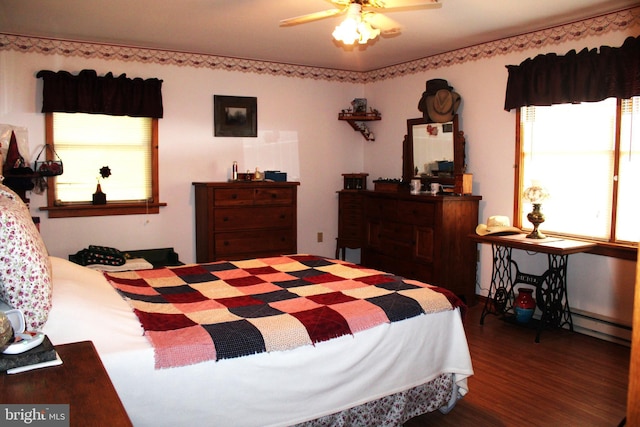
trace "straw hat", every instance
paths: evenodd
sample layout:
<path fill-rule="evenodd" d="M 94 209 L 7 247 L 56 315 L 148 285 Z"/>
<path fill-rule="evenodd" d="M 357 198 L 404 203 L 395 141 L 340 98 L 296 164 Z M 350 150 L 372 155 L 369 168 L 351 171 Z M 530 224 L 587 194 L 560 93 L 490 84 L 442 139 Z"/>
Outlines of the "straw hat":
<path fill-rule="evenodd" d="M 449 85 L 448 80 L 437 78 L 426 81 L 426 89 L 423 93 L 418 105 L 419 111 L 423 112 L 424 119 L 430 122 L 444 123 L 452 120 L 461 102 L 461 98 L 459 94 L 453 91 L 453 87 Z"/>
<path fill-rule="evenodd" d="M 505 216 L 490 216 L 487 221 L 487 224 L 479 224 L 476 229 L 476 233 L 481 236 L 493 234 L 519 234 L 523 231 L 519 229 L 510 225 L 509 217 Z"/>
<path fill-rule="evenodd" d="M 441 89 L 436 92 L 434 96 L 427 96 L 426 101 L 427 113 L 430 118 L 435 122 L 441 123 L 448 122 L 452 120 L 461 102 L 461 98 L 459 94 L 453 91 L 445 89 Z"/>

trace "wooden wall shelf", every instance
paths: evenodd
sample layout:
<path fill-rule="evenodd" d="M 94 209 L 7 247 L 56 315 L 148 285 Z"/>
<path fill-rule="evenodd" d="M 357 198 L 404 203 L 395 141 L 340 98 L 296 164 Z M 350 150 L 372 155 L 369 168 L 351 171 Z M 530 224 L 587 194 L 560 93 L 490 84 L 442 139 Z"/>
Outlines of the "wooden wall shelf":
<path fill-rule="evenodd" d="M 379 112 L 375 112 L 365 113 L 339 113 L 338 119 L 344 121 L 348 122 L 352 128 L 356 131 L 360 132 L 366 140 L 371 141 L 376 140 L 374 135 L 363 122 L 372 121 L 377 121 L 381 120 L 381 116 Z"/>

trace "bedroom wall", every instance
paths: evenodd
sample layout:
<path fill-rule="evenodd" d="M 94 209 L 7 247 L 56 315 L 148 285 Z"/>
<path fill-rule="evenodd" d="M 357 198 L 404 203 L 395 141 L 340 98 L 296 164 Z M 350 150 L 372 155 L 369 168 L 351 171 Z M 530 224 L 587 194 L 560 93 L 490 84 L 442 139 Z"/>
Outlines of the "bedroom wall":
<path fill-rule="evenodd" d="M 342 187 L 342 172 L 368 172 L 370 188 L 376 177 L 400 177 L 402 160 L 401 142 L 406 131 L 406 119 L 420 116 L 417 105 L 427 80 L 433 78 L 446 78 L 462 96 L 460 127 L 467 137 L 468 171 L 474 174 L 473 194 L 482 195 L 479 222 L 485 222 L 488 216 L 500 214 L 512 215 L 515 113 L 502 111 L 507 74 L 505 64 L 516 64 L 539 53 L 557 52 L 564 55 L 569 49 L 606 45 L 619 46 L 627 36 L 637 34 L 637 27 L 623 31 L 616 31 L 532 50 L 510 49 L 507 54 L 464 62 L 367 84 L 348 83 L 125 61 L 93 59 L 2 50 L 0 56 L 0 122 L 28 127 L 31 153 L 44 142 L 44 118 L 39 112 L 41 83 L 34 75 L 41 69 L 78 71 L 85 68 L 142 77 L 157 77 L 164 80 L 163 89 L 165 116 L 160 122 L 160 199 L 169 204 L 157 215 L 51 219 L 37 208 L 46 204 L 43 196 L 31 194 L 31 212 L 41 218 L 41 232 L 51 254 L 62 258 L 91 244 L 113 246 L 124 250 L 174 246 L 184 263 L 195 261 L 192 181 L 227 181 L 233 160 L 239 161 L 240 169 L 279 169 L 289 172 L 289 180 L 299 180 L 298 229 L 298 251 L 333 256 L 337 229 L 337 191 Z M 634 262 L 579 253 L 570 257 L 569 268 L 569 291 L 572 307 L 631 325 Z M 213 138 L 213 94 L 258 97 L 259 138 Z M 377 140 L 369 143 L 346 124 L 336 120 L 337 111 L 348 106 L 351 99 L 363 96 L 382 113 L 382 121 L 371 124 Z M 491 248 L 481 244 L 476 292 L 486 295 L 491 275 Z M 542 273 L 547 258 L 516 252 L 517 260 L 524 272 Z M 348 260 L 359 261 L 358 250 L 348 252 Z M 316 232 L 324 232 L 324 243 L 316 242 Z"/>
<path fill-rule="evenodd" d="M 41 69 L 77 71 L 90 67 L 101 74 L 111 71 L 116 75 L 124 72 L 130 77 L 156 77 L 163 80 L 164 118 L 160 120 L 160 199 L 168 204 L 159 215 L 150 215 L 49 219 L 38 207 L 47 205 L 45 196 L 30 193 L 32 214 L 41 217 L 41 232 L 51 254 L 65 258 L 91 244 L 112 246 L 123 250 L 165 247 L 174 247 L 183 262 L 195 262 L 193 181 L 227 181 L 233 160 L 238 161 L 240 170 L 281 170 L 287 172 L 289 181 L 300 181 L 298 197 L 298 247 L 300 252 L 334 255 L 337 229 L 337 191 L 342 187 L 342 172 L 362 172 L 364 139 L 346 124 L 337 120 L 338 111 L 348 107 L 352 99 L 363 95 L 363 85 L 357 84 L 223 71 L 200 68 L 93 59 L 0 50 L 0 123 L 27 127 L 33 157 L 44 142 L 44 115 L 40 113 L 42 82 L 34 76 Z M 213 94 L 258 97 L 258 138 L 222 138 L 213 136 Z M 324 232 L 323 243 L 316 242 L 317 232 Z M 108 181 L 103 186 L 108 197 Z"/>
<path fill-rule="evenodd" d="M 468 172 L 473 174 L 473 193 L 483 196 L 480 206 L 479 222 L 484 223 L 490 215 L 513 215 L 515 140 L 515 111 L 504 112 L 504 99 L 507 77 L 506 65 L 517 65 L 527 58 L 543 53 L 555 52 L 562 55 L 571 49 L 594 48 L 604 45 L 620 46 L 626 38 L 638 34 L 638 27 L 625 31 L 611 32 L 597 37 L 593 36 L 555 45 L 546 45 L 538 50 L 511 51 L 507 54 L 453 65 L 367 85 L 365 95 L 374 105 L 380 105 L 384 114 L 384 126 L 379 127 L 376 143 L 365 146 L 365 170 L 375 177 L 400 177 L 402 165 L 402 150 L 401 143 L 406 132 L 406 119 L 422 116 L 417 106 L 427 80 L 434 78 L 445 78 L 463 98 L 459 111 L 460 127 L 466 135 Z M 568 276 L 568 293 L 572 307 L 631 326 L 635 262 L 587 254 L 576 254 L 569 257 Z M 476 290 L 478 294 L 486 295 L 491 280 L 492 258 L 490 245 L 479 245 L 480 253 Z M 528 255 L 522 251 L 514 251 L 514 256 L 522 271 L 539 275 L 546 269 L 547 261 L 545 255 Z M 575 181 L 566 185 L 579 185 Z"/>

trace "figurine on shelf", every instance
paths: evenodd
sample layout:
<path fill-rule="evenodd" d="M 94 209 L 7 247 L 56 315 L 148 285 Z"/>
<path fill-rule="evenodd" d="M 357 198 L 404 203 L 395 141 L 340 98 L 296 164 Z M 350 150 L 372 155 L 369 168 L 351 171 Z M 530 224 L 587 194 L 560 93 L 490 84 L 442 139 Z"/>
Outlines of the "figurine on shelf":
<path fill-rule="evenodd" d="M 376 138 L 375 137 L 372 131 L 367 127 L 365 123 L 358 123 L 358 126 L 360 131 L 364 137 L 368 140 L 373 140 Z"/>
<path fill-rule="evenodd" d="M 367 99 L 365 98 L 355 98 L 351 103 L 355 115 L 362 115 L 366 114 L 367 110 Z"/>
<path fill-rule="evenodd" d="M 254 180 L 257 181 L 263 181 L 264 179 L 264 173 L 260 171 L 258 167 L 255 168 L 254 176 Z"/>

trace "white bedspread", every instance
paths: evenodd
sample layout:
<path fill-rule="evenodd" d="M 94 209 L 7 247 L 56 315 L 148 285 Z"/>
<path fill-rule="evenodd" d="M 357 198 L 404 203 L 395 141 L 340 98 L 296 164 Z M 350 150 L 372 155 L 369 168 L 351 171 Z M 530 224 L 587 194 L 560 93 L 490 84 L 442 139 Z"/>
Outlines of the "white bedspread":
<path fill-rule="evenodd" d="M 453 373 L 461 395 L 467 393 L 467 377 L 473 374 L 472 366 L 461 318 L 457 310 L 419 316 L 402 321 L 382 325 L 356 334 L 289 351 L 258 354 L 241 358 L 212 361 L 184 367 L 154 370 L 154 352 L 132 310 L 100 273 L 59 258 L 51 257 L 54 278 L 53 307 L 43 330 L 55 345 L 86 340 L 93 341 L 115 387 L 132 421 L 135 426 L 285 426 L 323 416 L 428 382 L 442 372 Z"/>

